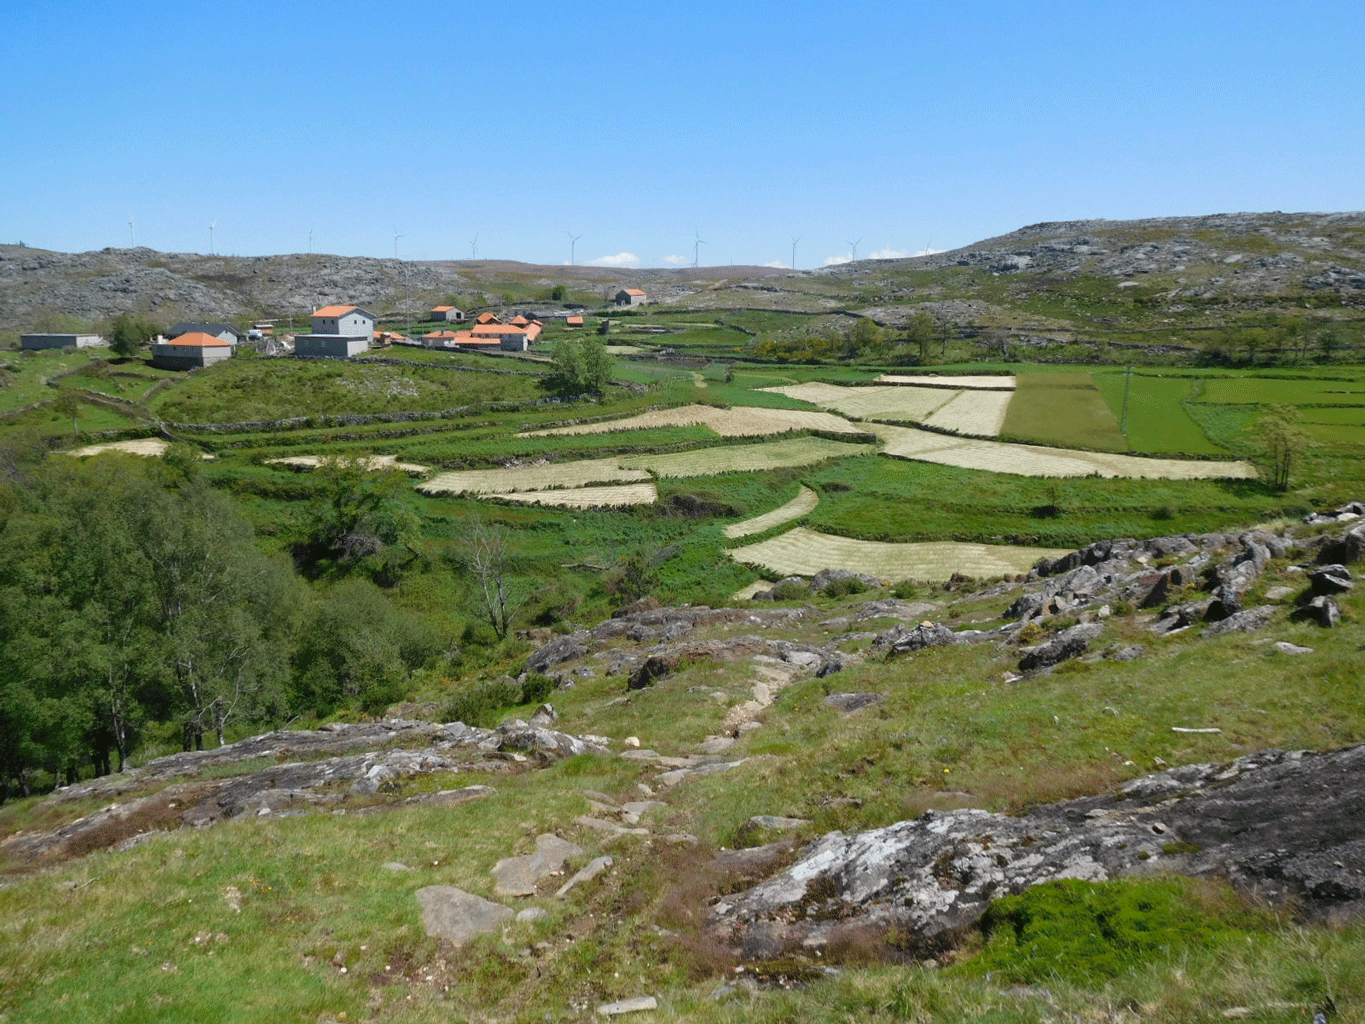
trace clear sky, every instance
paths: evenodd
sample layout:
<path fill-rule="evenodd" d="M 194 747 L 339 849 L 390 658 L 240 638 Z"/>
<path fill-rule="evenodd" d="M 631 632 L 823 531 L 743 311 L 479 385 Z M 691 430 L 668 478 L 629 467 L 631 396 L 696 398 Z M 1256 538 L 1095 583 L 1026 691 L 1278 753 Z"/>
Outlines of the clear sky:
<path fill-rule="evenodd" d="M 168 251 L 248 255 L 310 251 L 348 255 L 393 256 L 416 259 L 470 258 L 500 258 L 555 264 L 575 260 L 631 266 L 791 263 L 803 268 L 859 257 L 953 248 L 1039 221 L 1263 211 L 1328 211 L 1365 209 L 1365 3 L 1321 0 L 922 0 L 830 2 L 743 0 L 623 4 L 350 2 L 4 2 L 0 43 L 0 241 L 73 252 L 136 243 Z"/>

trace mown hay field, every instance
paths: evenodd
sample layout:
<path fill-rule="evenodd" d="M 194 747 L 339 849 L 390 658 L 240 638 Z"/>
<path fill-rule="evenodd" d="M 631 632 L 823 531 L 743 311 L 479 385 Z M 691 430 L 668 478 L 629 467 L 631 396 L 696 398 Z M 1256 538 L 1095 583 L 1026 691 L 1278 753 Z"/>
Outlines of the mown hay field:
<path fill-rule="evenodd" d="M 818 506 L 820 498 L 815 491 L 802 485 L 796 498 L 773 511 L 724 527 L 723 534 L 730 539 L 757 534 L 802 517 Z"/>
<path fill-rule="evenodd" d="M 1001 432 L 1009 437 L 1043 444 L 1121 452 L 1128 450 L 1128 443 L 1120 431 L 1118 422 L 1090 374 L 1077 372 L 1022 373 L 1018 378 L 1018 385 L 1008 409 Z"/>
<path fill-rule="evenodd" d="M 480 496 L 491 499 L 500 499 L 528 504 L 569 508 L 607 508 L 656 503 L 658 496 L 655 484 L 651 482 L 617 485 L 600 485 L 576 488 L 550 490 L 488 493 Z"/>
<path fill-rule="evenodd" d="M 973 375 L 951 376 L 882 374 L 875 379 L 879 383 L 943 388 L 968 389 L 1015 390 L 1017 383 L 1015 376 L 997 375 Z"/>
<path fill-rule="evenodd" d="M 756 566 L 781 575 L 812 575 L 826 568 L 844 569 L 889 580 L 913 579 L 926 580 L 944 580 L 956 573 L 976 577 L 989 577 L 1026 572 L 1040 559 L 1056 557 L 1067 552 L 1059 549 L 951 542 L 891 543 L 857 540 L 819 533 L 800 526 L 777 537 L 751 545 L 730 550 L 731 556 L 742 563 Z"/>
<path fill-rule="evenodd" d="M 843 418 L 829 413 L 745 406 L 726 409 L 707 405 L 693 404 L 677 408 L 656 410 L 625 418 L 526 432 L 518 436 L 570 436 L 667 427 L 704 425 L 720 436 L 761 436 L 801 430 L 815 430 L 833 433 L 856 433 L 860 430 Z"/>
<path fill-rule="evenodd" d="M 960 439 L 912 428 L 873 424 L 872 429 L 884 442 L 883 453 L 890 456 L 994 472 L 1043 477 L 1079 477 L 1092 475 L 1140 479 L 1256 479 L 1256 470 L 1246 462 L 1186 460 L 1147 458 L 1103 452 L 1088 452 L 985 440 Z"/>
<path fill-rule="evenodd" d="M 108 451 L 118 451 L 148 457 L 163 457 L 170 443 L 162 438 L 143 438 L 98 444 L 81 447 L 66 453 L 78 457 L 89 457 Z"/>
<path fill-rule="evenodd" d="M 938 388 L 920 388 L 891 385 L 886 386 L 850 387 L 814 382 L 763 389 L 859 418 L 904 421 L 922 421 L 959 394 L 957 390 Z"/>
<path fill-rule="evenodd" d="M 465 493 L 482 494 L 548 490 L 555 488 L 579 488 L 594 484 L 614 484 L 647 481 L 650 474 L 643 469 L 623 468 L 615 458 L 598 459 L 492 469 L 456 471 L 439 474 L 417 488 L 425 494 L 454 494 Z"/>
<path fill-rule="evenodd" d="M 872 445 L 826 440 L 821 437 L 798 437 L 783 441 L 769 441 L 762 444 L 739 444 L 718 448 L 701 448 L 672 455 L 633 455 L 619 460 L 621 465 L 631 469 L 648 470 L 661 477 L 714 476 L 722 473 L 752 473 L 792 466 L 809 466 L 827 459 L 845 459 L 874 450 Z"/>
<path fill-rule="evenodd" d="M 998 437 L 1006 417 L 1014 392 L 1005 391 L 964 390 L 956 393 L 950 401 L 935 411 L 924 421 L 926 425 L 956 433 L 985 437 Z"/>
<path fill-rule="evenodd" d="M 399 462 L 395 455 L 360 455 L 348 460 L 370 471 L 396 470 L 415 475 L 419 475 L 429 471 L 430 467 L 413 463 Z M 323 464 L 327 457 L 314 455 L 304 455 L 267 459 L 266 464 L 291 466 L 297 468 L 316 468 Z"/>

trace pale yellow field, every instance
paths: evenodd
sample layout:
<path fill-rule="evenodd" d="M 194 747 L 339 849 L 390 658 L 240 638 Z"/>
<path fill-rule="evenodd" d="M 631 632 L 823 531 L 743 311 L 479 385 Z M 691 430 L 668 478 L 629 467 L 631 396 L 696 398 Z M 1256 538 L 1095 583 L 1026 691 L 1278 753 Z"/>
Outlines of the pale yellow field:
<path fill-rule="evenodd" d="M 1016 377 L 1001 375 L 941 376 L 925 375 L 897 375 L 885 374 L 875 378 L 879 383 L 946 388 L 987 389 L 995 390 L 1000 389 L 1014 390 L 1017 385 Z"/>
<path fill-rule="evenodd" d="M 951 400 L 928 416 L 924 421 L 927 425 L 959 433 L 985 437 L 997 437 L 1004 422 L 1007 409 L 1013 393 L 1009 391 L 965 390 L 954 393 Z"/>
<path fill-rule="evenodd" d="M 902 543 L 870 542 L 822 534 L 800 526 L 780 536 L 755 544 L 730 550 L 731 556 L 742 563 L 757 566 L 782 575 L 812 575 L 826 568 L 844 569 L 875 576 L 889 581 L 908 579 L 935 581 L 947 579 L 955 572 L 974 577 L 987 577 L 1027 572 L 1039 559 L 1058 557 L 1066 550 L 950 542 Z"/>
<path fill-rule="evenodd" d="M 606 485 L 554 490 L 493 493 L 481 494 L 482 498 L 497 498 L 524 503 L 573 508 L 619 507 L 628 505 L 651 504 L 657 501 L 657 491 L 653 482 L 619 485 Z"/>
<path fill-rule="evenodd" d="M 876 450 L 872 445 L 846 443 L 813 437 L 801 437 L 792 439 L 756 444 L 700 449 L 671 455 L 645 455 L 622 458 L 619 463 L 625 467 L 651 470 L 659 476 L 675 478 L 714 475 L 731 472 L 762 471 L 783 467 L 809 465 L 829 459 L 850 457 Z"/>
<path fill-rule="evenodd" d="M 913 428 L 874 424 L 869 426 L 884 442 L 883 453 L 890 456 L 973 469 L 1040 477 L 1073 477 L 1095 475 L 1103 477 L 1143 479 L 1254 479 L 1257 474 L 1252 466 L 1243 462 L 1210 461 L 1145 458 L 1112 453 L 1089 452 L 993 441 L 956 438 Z"/>
<path fill-rule="evenodd" d="M 419 475 L 428 471 L 430 467 L 417 464 L 398 462 L 396 456 L 388 455 L 362 456 L 350 460 L 370 471 L 396 469 L 410 474 Z M 322 464 L 326 456 L 294 456 L 266 460 L 267 464 L 278 464 L 304 468 L 315 468 Z"/>
<path fill-rule="evenodd" d="M 777 509 L 753 518 L 726 526 L 723 532 L 726 537 L 735 538 L 760 533 L 779 525 L 802 517 L 814 509 L 819 503 L 818 493 L 807 487 L 801 486 L 797 497 Z"/>
<path fill-rule="evenodd" d="M 87 457 L 96 455 L 106 451 L 119 451 L 146 457 L 162 457 L 171 443 L 161 438 L 141 438 L 86 446 L 66 453 L 77 457 Z M 211 459 L 215 457 L 208 453 L 201 453 L 201 459 Z"/>
<path fill-rule="evenodd" d="M 417 488 L 427 494 L 453 493 L 509 493 L 550 489 L 584 487 L 592 484 L 637 482 L 649 480 L 649 473 L 641 469 L 623 469 L 614 458 L 599 459 L 495 469 L 456 471 L 439 474 Z"/>
<path fill-rule="evenodd" d="M 779 393 L 851 416 L 867 419 L 887 419 L 903 421 L 921 421 L 951 400 L 958 392 L 950 389 L 918 388 L 890 385 L 882 387 L 850 387 L 813 382 L 791 385 L 760 389 Z"/>
<path fill-rule="evenodd" d="M 784 433 L 797 430 L 817 430 L 832 433 L 856 433 L 860 430 L 841 417 L 827 413 L 753 407 L 718 408 L 706 405 L 695 404 L 671 409 L 655 410 L 627 418 L 528 432 L 518 436 L 562 436 L 603 433 L 652 428 L 703 425 L 723 436 L 759 436 Z"/>

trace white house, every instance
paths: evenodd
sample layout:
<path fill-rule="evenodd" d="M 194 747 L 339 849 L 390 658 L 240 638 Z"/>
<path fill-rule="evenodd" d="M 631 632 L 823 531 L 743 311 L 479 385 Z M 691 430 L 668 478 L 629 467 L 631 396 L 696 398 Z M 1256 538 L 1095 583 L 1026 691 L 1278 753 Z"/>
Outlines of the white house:
<path fill-rule="evenodd" d="M 367 351 L 373 341 L 376 316 L 357 306 L 331 305 L 319 309 L 311 315 L 312 334 L 298 335 L 295 339 L 295 355 L 307 358 L 349 358 Z"/>

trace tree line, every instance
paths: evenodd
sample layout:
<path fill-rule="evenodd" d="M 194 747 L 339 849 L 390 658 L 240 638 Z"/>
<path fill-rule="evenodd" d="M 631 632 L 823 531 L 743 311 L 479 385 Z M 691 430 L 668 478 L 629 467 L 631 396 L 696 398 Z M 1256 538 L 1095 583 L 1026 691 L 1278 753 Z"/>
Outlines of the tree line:
<path fill-rule="evenodd" d="M 0 685 L 0 799 L 48 782 L 74 781 L 87 765 L 98 775 L 122 769 L 141 734 L 153 723 L 175 723 L 185 749 L 202 748 L 206 733 L 221 743 L 233 723 L 279 722 L 297 714 L 326 715 L 345 705 L 375 711 L 406 694 L 413 671 L 436 653 L 437 640 L 414 619 L 396 607 L 365 574 L 337 573 L 325 588 L 310 588 L 286 555 L 266 555 L 234 503 L 199 478 L 196 451 L 172 451 L 165 461 L 110 454 L 86 461 L 54 456 L 38 464 L 3 463 L 9 477 L 0 484 Z M 339 484 L 314 505 L 310 549 L 318 560 L 383 568 L 396 528 L 372 492 L 341 494 Z"/>

